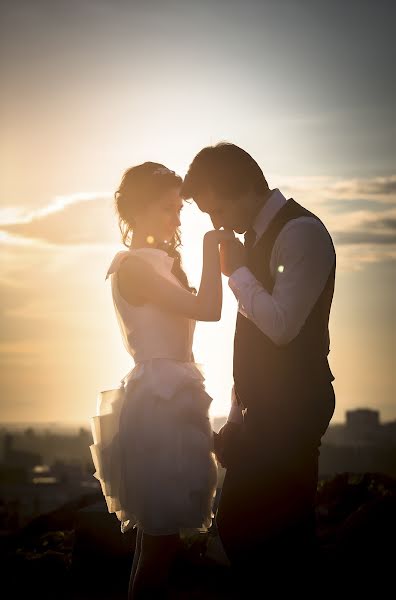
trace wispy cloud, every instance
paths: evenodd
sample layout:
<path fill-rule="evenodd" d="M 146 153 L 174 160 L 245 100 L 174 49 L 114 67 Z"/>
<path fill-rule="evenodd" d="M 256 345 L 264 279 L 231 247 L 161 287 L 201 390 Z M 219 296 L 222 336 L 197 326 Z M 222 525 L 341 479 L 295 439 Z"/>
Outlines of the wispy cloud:
<path fill-rule="evenodd" d="M 56 196 L 50 204 L 24 214 L 21 208 L 10 207 L 2 210 L 0 214 L 0 225 L 29 223 L 35 220 L 42 219 L 49 215 L 63 211 L 69 206 L 85 202 L 103 198 L 107 198 L 111 195 L 104 193 L 106 194 L 93 192 L 91 193 L 80 192 L 65 196 Z"/>
<path fill-rule="evenodd" d="M 296 176 L 290 177 L 281 176 L 279 179 L 285 189 L 301 194 L 307 193 L 309 197 L 313 196 L 316 202 L 328 202 L 333 199 L 350 200 L 365 200 L 376 201 L 380 203 L 396 204 L 396 174 L 382 177 L 361 178 L 341 179 L 324 176 L 300 177 Z"/>
<path fill-rule="evenodd" d="M 58 245 L 71 244 L 84 244 L 88 243 L 95 244 L 112 243 L 117 242 L 114 212 L 112 202 L 112 195 L 108 193 L 78 193 L 68 196 L 58 196 L 49 204 L 43 207 L 25 214 L 19 210 L 15 219 L 10 219 L 10 209 L 0 212 L 0 227 L 2 231 L 17 237 L 31 239 Z M 12 240 L 3 237 L 3 242 L 12 243 Z"/>
<path fill-rule="evenodd" d="M 367 266 L 380 263 L 384 265 L 388 263 L 394 264 L 396 260 L 396 245 L 378 244 L 375 245 L 368 243 L 361 244 L 357 243 L 350 244 L 346 243 L 337 247 L 337 268 L 338 272 L 343 271 L 343 272 L 362 271 Z"/>
<path fill-rule="evenodd" d="M 360 231 L 354 232 L 335 232 L 335 240 L 336 244 L 347 244 L 351 245 L 360 244 L 369 244 L 374 245 L 381 244 L 396 244 L 396 232 L 391 234 L 387 233 L 375 233 Z"/>
<path fill-rule="evenodd" d="M 355 210 L 351 212 L 340 215 L 335 213 L 329 215 L 328 221 L 334 235 L 336 243 L 341 244 L 396 244 L 396 209 L 391 208 L 378 214 L 374 211 L 366 210 Z"/>
<path fill-rule="evenodd" d="M 379 177 L 363 179 L 352 179 L 335 183 L 333 188 L 338 196 L 347 199 L 353 199 L 357 197 L 374 197 L 380 200 L 388 200 L 391 202 L 395 202 L 396 192 L 396 175 L 392 175 L 385 177 Z"/>

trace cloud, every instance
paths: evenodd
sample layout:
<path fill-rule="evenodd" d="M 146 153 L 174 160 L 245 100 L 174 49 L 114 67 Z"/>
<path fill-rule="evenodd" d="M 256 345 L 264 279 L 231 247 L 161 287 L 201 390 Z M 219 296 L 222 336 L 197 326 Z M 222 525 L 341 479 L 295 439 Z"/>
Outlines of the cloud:
<path fill-rule="evenodd" d="M 380 177 L 361 179 L 352 179 L 334 184 L 334 189 L 342 198 L 371 197 L 373 196 L 379 199 L 388 199 L 391 201 L 395 201 L 396 191 L 396 175 L 392 175 L 385 177 Z"/>
<path fill-rule="evenodd" d="M 17 217 L 11 220 L 9 208 L 0 213 L 0 230 L 13 236 L 37 240 L 41 242 L 60 245 L 69 244 L 98 244 L 115 243 L 117 239 L 117 226 L 112 201 L 111 194 L 79 193 L 68 196 L 57 197 L 50 204 L 32 212 L 24 214 L 19 211 Z"/>
<path fill-rule="evenodd" d="M 383 226 L 396 231 L 396 217 L 394 218 L 385 218 L 381 220 L 380 221 L 379 223 Z"/>
<path fill-rule="evenodd" d="M 349 244 L 345 244 L 336 246 L 337 250 L 337 270 L 343 272 L 362 271 L 365 267 L 376 263 L 381 265 L 392 264 L 392 269 L 396 260 L 396 245 L 386 244 L 378 244 L 374 245 L 366 243 L 362 244 L 357 243 Z"/>
<path fill-rule="evenodd" d="M 333 218 L 334 225 L 333 236 L 337 245 L 343 245 L 347 244 L 351 245 L 356 244 L 360 245 L 364 244 L 375 245 L 392 245 L 396 244 L 396 211 L 393 209 L 381 214 L 380 218 L 374 212 L 366 211 L 357 211 L 353 212 L 348 215 L 339 216 L 335 219 Z"/>
<path fill-rule="evenodd" d="M 334 237 L 336 244 L 350 244 L 348 245 L 357 244 L 396 244 L 396 234 L 380 233 L 373 233 L 361 231 L 357 231 L 355 232 L 336 232 L 333 237 Z"/>
<path fill-rule="evenodd" d="M 388 176 L 380 177 L 342 179 L 324 176 L 301 177 L 279 177 L 281 182 L 287 190 L 295 192 L 299 195 L 302 194 L 308 194 L 309 198 L 314 198 L 316 202 L 329 202 L 334 199 L 348 201 L 369 200 L 372 202 L 396 204 L 396 173 Z"/>

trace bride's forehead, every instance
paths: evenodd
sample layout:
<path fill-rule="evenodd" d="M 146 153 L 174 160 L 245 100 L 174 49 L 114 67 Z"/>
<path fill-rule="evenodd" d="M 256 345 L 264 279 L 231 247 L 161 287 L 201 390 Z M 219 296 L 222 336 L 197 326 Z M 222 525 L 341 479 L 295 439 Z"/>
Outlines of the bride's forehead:
<path fill-rule="evenodd" d="M 169 190 L 160 196 L 159 200 L 159 204 L 161 205 L 167 205 L 167 206 L 171 205 L 178 209 L 183 206 L 183 200 L 180 196 L 180 191 L 178 188 L 176 189 Z"/>

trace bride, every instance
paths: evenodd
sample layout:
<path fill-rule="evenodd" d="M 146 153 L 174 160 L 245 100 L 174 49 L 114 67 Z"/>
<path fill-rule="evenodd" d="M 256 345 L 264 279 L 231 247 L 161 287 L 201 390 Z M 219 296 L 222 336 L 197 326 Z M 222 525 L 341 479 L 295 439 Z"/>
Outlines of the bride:
<path fill-rule="evenodd" d="M 121 532 L 137 527 L 136 543 L 129 588 L 129 599 L 164 597 L 168 575 L 179 546 L 179 534 L 186 529 L 206 530 L 211 524 L 213 498 L 216 490 L 217 469 L 213 451 L 213 435 L 208 414 L 211 398 L 205 390 L 202 375 L 193 358 L 192 349 L 195 321 L 218 321 L 221 315 L 222 291 L 219 244 L 234 237 L 232 232 L 217 230 L 206 232 L 203 242 L 203 269 L 198 293 L 189 286 L 177 248 L 180 244 L 179 230 L 182 201 L 180 194 L 181 178 L 161 164 L 148 162 L 126 170 L 115 196 L 122 241 L 128 249 L 116 254 L 105 277 L 110 276 L 115 311 L 125 347 L 134 360 L 135 366 L 123 379 L 118 389 L 101 392 L 97 414 L 91 420 L 94 441 L 91 451 L 96 471 L 94 475 L 100 481 L 109 512 L 116 514 L 121 523 Z"/>

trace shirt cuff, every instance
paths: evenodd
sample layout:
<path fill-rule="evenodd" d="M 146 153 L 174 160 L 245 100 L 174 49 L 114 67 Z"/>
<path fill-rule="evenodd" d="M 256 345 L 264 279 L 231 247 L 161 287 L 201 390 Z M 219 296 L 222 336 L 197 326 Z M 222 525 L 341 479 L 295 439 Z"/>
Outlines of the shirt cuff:
<path fill-rule="evenodd" d="M 257 283 L 256 279 L 250 270 L 246 266 L 242 266 L 234 271 L 229 278 L 228 283 L 229 286 L 236 296 L 237 299 L 242 289 L 243 290 Z"/>
<path fill-rule="evenodd" d="M 245 266 L 244 266 L 237 269 L 230 277 L 228 283 L 229 286 L 233 292 L 238 302 L 238 309 L 246 318 L 251 318 L 251 308 L 252 294 L 257 286 L 257 280 L 249 269 Z"/>

